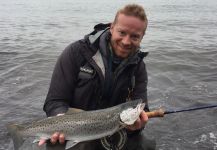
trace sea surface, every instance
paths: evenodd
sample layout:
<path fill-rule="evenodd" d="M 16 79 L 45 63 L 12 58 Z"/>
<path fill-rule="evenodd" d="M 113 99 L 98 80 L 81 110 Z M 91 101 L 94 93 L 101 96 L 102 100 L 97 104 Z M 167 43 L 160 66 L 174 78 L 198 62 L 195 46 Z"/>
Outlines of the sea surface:
<path fill-rule="evenodd" d="M 191 107 L 195 107 L 213 104 L 217 104 L 217 0 L 0 0 L 0 150 L 13 150 L 11 139 L 4 125 L 12 122 L 21 123 L 45 117 L 42 107 L 49 87 L 50 80 L 55 63 L 59 55 L 68 44 L 82 38 L 86 34 L 91 32 L 95 24 L 112 22 L 112 21 L 117 10 L 124 5 L 130 3 L 137 3 L 143 5 L 146 11 L 149 21 L 149 25 L 145 36 L 141 45 L 143 51 L 149 51 L 149 56 L 143 60 L 146 62 L 149 77 L 148 92 L 150 109 L 154 110 L 161 107 L 167 110 L 179 109 Z M 156 139 L 158 150 L 217 150 L 217 108 L 172 114 L 168 114 L 163 118 L 158 118 L 150 119 L 143 133 L 148 137 Z"/>

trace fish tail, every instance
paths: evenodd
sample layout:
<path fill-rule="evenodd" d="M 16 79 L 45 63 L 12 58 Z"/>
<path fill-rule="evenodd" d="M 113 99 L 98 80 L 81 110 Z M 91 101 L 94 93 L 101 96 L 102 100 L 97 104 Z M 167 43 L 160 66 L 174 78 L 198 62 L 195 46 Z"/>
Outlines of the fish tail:
<path fill-rule="evenodd" d="M 14 150 L 19 150 L 19 149 L 22 145 L 24 141 L 24 140 L 21 134 L 20 133 L 20 132 L 24 127 L 21 126 L 16 124 L 11 124 L 6 126 L 8 131 L 11 136 L 13 140 L 14 146 Z"/>

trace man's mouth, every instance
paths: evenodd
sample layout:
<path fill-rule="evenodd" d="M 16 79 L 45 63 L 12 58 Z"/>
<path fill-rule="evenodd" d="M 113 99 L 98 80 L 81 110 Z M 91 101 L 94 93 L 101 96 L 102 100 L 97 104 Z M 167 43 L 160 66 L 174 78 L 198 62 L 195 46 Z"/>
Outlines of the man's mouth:
<path fill-rule="evenodd" d="M 128 51 L 132 49 L 132 47 L 130 46 L 126 46 L 120 45 L 121 49 L 124 51 Z"/>

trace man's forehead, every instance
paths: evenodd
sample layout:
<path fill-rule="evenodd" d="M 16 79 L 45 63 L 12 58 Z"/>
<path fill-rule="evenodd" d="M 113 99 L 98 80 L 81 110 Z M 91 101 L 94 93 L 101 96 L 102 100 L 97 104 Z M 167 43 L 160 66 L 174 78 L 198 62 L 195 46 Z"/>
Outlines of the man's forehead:
<path fill-rule="evenodd" d="M 115 25 L 117 30 L 119 31 L 128 32 L 131 34 L 143 35 L 144 31 L 144 28 L 137 28 L 126 25 L 118 24 Z"/>
<path fill-rule="evenodd" d="M 137 17 L 133 16 L 128 16 L 123 14 L 119 14 L 117 20 L 117 22 L 115 24 L 117 28 L 122 28 L 122 29 L 126 28 L 125 29 L 129 28 L 138 32 L 143 32 L 146 27 L 147 23 L 148 22 L 143 21 Z"/>
<path fill-rule="evenodd" d="M 132 28 L 124 27 L 126 26 L 121 26 L 117 25 L 117 30 L 120 31 L 125 32 L 129 32 L 131 34 L 135 34 L 139 35 L 143 34 L 143 30 L 137 30 Z"/>

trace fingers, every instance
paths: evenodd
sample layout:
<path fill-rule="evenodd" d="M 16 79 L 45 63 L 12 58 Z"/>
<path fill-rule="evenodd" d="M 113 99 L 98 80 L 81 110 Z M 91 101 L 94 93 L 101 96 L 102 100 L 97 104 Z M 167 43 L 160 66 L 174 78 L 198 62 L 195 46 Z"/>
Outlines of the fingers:
<path fill-rule="evenodd" d="M 128 129 L 132 131 L 136 130 L 141 128 L 142 126 L 140 118 L 138 118 L 133 125 L 130 125 L 126 127 Z"/>
<path fill-rule="evenodd" d="M 139 118 L 137 119 L 133 125 L 130 125 L 126 127 L 128 129 L 134 131 L 132 130 L 136 130 L 140 129 L 145 126 L 145 125 L 148 121 L 148 117 L 146 113 L 144 112 L 146 111 L 142 111 Z"/>
<path fill-rule="evenodd" d="M 55 133 L 51 136 L 51 140 L 50 140 L 52 144 L 55 144 L 58 140 L 60 144 L 66 143 L 65 142 L 65 135 L 62 133 L 57 132 Z"/>
<path fill-rule="evenodd" d="M 38 146 L 41 146 L 46 143 L 46 140 L 44 139 L 40 139 L 39 144 L 38 142 Z"/>
<path fill-rule="evenodd" d="M 65 143 L 65 136 L 62 132 L 59 136 L 59 143 L 61 144 Z"/>
<path fill-rule="evenodd" d="M 142 127 L 143 126 L 148 122 L 148 117 L 146 113 L 144 112 L 146 111 L 142 111 L 140 115 L 140 119 L 142 123 Z"/>
<path fill-rule="evenodd" d="M 55 144 L 59 139 L 60 132 L 59 134 L 59 132 L 55 132 L 51 137 L 51 139 L 50 140 L 52 144 Z"/>
<path fill-rule="evenodd" d="M 55 144 L 58 140 L 60 144 L 64 144 L 65 142 L 65 135 L 63 133 L 55 132 L 51 137 L 50 142 L 53 144 Z M 39 144 L 38 142 L 38 146 L 41 146 L 46 143 L 46 140 L 44 139 L 40 139 Z"/>

